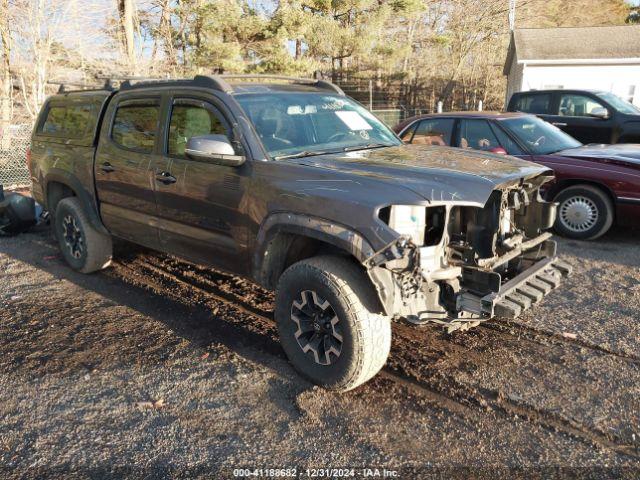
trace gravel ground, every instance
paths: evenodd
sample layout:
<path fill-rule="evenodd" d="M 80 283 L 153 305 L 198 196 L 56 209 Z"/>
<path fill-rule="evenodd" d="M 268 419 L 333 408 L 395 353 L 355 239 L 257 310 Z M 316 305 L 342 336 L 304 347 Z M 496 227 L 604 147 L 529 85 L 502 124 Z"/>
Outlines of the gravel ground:
<path fill-rule="evenodd" d="M 317 389 L 299 378 L 288 364 L 278 344 L 272 318 L 272 295 L 241 279 L 129 245 L 120 245 L 113 267 L 98 274 L 83 276 L 66 267 L 47 231 L 0 239 L 0 472 L 4 478 L 80 477 L 203 478 L 233 478 L 235 468 L 296 468 L 301 477 L 320 472 L 305 469 L 351 467 L 358 478 L 367 473 L 363 467 L 395 470 L 398 478 L 581 476 L 586 478 L 637 477 L 640 472 L 640 367 L 638 315 L 640 311 L 640 248 L 636 232 L 616 231 L 593 243 L 560 240 L 560 252 L 575 268 L 574 276 L 523 317 L 513 322 L 494 321 L 468 332 L 447 335 L 436 327 L 412 328 L 397 324 L 389 364 L 372 382 L 342 396 Z"/>

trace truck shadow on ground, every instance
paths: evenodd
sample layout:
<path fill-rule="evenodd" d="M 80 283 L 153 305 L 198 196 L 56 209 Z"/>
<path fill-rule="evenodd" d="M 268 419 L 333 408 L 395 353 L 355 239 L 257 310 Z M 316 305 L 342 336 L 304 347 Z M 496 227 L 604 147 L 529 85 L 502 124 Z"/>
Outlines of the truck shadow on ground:
<path fill-rule="evenodd" d="M 5 254 L 51 275 L 58 280 L 64 280 L 103 297 L 107 306 L 124 306 L 153 321 L 161 323 L 164 328 L 150 328 L 152 337 L 168 329 L 175 335 L 185 340 L 199 351 L 195 353 L 200 355 L 220 344 L 247 360 L 262 365 L 275 372 L 286 382 L 296 389 L 310 388 L 309 384 L 300 378 L 287 363 L 285 355 L 275 337 L 275 325 L 261 331 L 255 328 L 255 320 L 248 316 L 237 315 L 232 309 L 222 309 L 216 316 L 210 306 L 187 298 L 181 301 L 128 282 L 113 266 L 101 272 L 88 275 L 81 274 L 68 267 L 59 253 L 57 245 L 48 232 L 42 230 L 21 235 L 21 246 Z M 85 310 L 87 318 L 75 315 L 74 320 L 83 324 L 75 329 L 96 329 L 88 334 L 88 338 L 97 335 L 112 335 L 113 344 L 123 340 L 115 329 L 104 327 L 105 321 L 98 322 L 94 317 L 99 317 L 105 305 L 96 306 L 94 313 L 91 306 Z M 128 244 L 117 249 L 116 264 L 126 264 L 149 251 Z M 73 350 L 95 348 L 87 345 L 77 345 L 72 336 L 68 338 L 68 345 L 56 346 Z M 144 350 L 148 345 L 150 357 L 157 358 L 157 348 L 142 341 L 142 349 L 138 354 L 143 360 L 146 354 Z M 177 342 L 175 338 L 171 341 L 160 339 L 169 348 Z M 146 326 L 140 325 L 139 335 L 145 335 Z M 101 337 L 101 343 L 108 343 L 105 339 Z M 64 311 L 55 314 L 64 316 Z M 66 368 L 75 368 L 69 364 Z"/>

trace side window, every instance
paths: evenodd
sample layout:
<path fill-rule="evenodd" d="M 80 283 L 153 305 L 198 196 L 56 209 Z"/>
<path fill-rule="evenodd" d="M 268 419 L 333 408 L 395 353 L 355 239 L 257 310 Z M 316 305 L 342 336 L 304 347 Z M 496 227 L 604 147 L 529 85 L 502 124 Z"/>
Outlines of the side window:
<path fill-rule="evenodd" d="M 521 95 L 516 101 L 513 108 L 516 111 L 535 114 L 550 114 L 551 94 L 536 93 L 538 94 L 529 94 Z"/>
<path fill-rule="evenodd" d="M 589 116 L 591 114 L 596 114 L 606 112 L 606 108 L 602 104 L 588 96 L 572 94 L 563 94 L 560 99 L 559 114 L 560 116 L 579 117 Z"/>
<path fill-rule="evenodd" d="M 187 141 L 192 137 L 210 134 L 217 134 L 228 135 L 228 129 L 223 121 L 220 113 L 211 106 L 204 107 L 195 105 L 177 103 L 173 105 L 171 116 L 168 135 L 167 154 L 174 156 L 184 156 L 185 149 Z"/>
<path fill-rule="evenodd" d="M 146 153 L 152 153 L 155 141 L 158 123 L 159 107 L 156 105 L 126 105 L 118 106 L 114 119 L 111 136 L 114 142 L 126 148 Z"/>
<path fill-rule="evenodd" d="M 492 131 L 496 136 L 501 147 L 505 149 L 509 155 L 524 155 L 525 153 L 518 145 L 515 141 L 514 141 L 498 126 L 494 124 L 491 124 Z"/>
<path fill-rule="evenodd" d="M 417 125 L 420 122 L 414 122 L 413 124 L 402 133 L 401 140 L 406 143 L 410 143 L 411 142 L 411 138 L 415 130 Z"/>
<path fill-rule="evenodd" d="M 498 141 L 489 124 L 486 120 L 465 120 L 460 120 L 460 135 L 459 146 L 462 148 L 469 148 L 487 151 L 500 146 Z"/>
<path fill-rule="evenodd" d="M 454 123 L 454 119 L 427 119 L 421 121 L 417 127 L 412 142 L 414 144 L 447 146 L 451 144 L 451 140 Z"/>
<path fill-rule="evenodd" d="M 64 133 L 64 125 L 67 107 L 61 106 L 52 106 L 48 108 L 47 116 L 39 130 L 42 133 L 50 135 L 59 135 Z"/>
<path fill-rule="evenodd" d="M 92 105 L 72 105 L 62 106 L 52 106 L 48 108 L 46 117 L 42 125 L 38 128 L 38 132 L 47 135 L 54 135 L 72 138 L 80 138 L 84 136 L 89 125 L 94 123 Z"/>
<path fill-rule="evenodd" d="M 67 111 L 65 121 L 65 132 L 68 136 L 76 138 L 83 137 L 89 125 L 93 124 L 93 109 L 91 105 L 75 105 L 67 108 Z"/>

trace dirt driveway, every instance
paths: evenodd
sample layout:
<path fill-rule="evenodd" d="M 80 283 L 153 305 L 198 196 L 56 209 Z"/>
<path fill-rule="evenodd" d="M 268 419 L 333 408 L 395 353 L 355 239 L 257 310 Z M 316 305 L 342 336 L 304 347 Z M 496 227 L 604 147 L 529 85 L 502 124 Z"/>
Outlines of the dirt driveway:
<path fill-rule="evenodd" d="M 243 280 L 155 253 L 121 245 L 113 268 L 87 277 L 66 268 L 47 231 L 0 239 L 0 471 L 3 477 L 38 478 L 48 475 L 88 478 L 133 476 L 148 478 L 234 478 L 234 468 L 295 468 L 299 478 L 330 473 L 314 469 L 349 467 L 358 479 L 376 468 L 395 471 L 397 478 L 576 476 L 637 478 L 640 472 L 640 249 L 636 232 L 617 231 L 594 243 L 560 240 L 560 252 L 576 269 L 571 280 L 516 322 L 495 321 L 468 332 L 449 335 L 434 327 L 415 329 L 398 324 L 387 368 L 370 383 L 342 396 L 318 390 L 299 378 L 289 366 L 277 342 L 272 317 L 272 295 Z"/>

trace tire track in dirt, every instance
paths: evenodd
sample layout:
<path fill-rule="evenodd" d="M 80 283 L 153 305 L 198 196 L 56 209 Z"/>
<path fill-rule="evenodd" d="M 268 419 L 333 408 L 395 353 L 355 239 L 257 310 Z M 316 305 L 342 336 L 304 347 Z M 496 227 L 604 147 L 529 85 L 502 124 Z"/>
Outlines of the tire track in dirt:
<path fill-rule="evenodd" d="M 465 342 L 463 337 L 445 339 L 433 331 L 426 334 L 404 325 L 397 325 L 394 329 L 394 341 L 387 367 L 403 379 L 408 379 L 416 386 L 424 386 L 466 405 L 489 410 L 501 411 L 510 416 L 516 415 L 552 429 L 557 430 L 634 457 L 639 458 L 638 445 L 631 443 L 617 432 L 606 431 L 571 417 L 570 412 L 566 414 L 557 413 L 546 408 L 540 408 L 522 398 L 515 398 L 510 394 L 507 385 L 505 391 L 487 387 L 481 383 L 474 386 L 472 382 L 464 382 L 454 378 L 458 367 L 461 371 L 466 363 L 487 364 L 487 358 L 473 358 L 483 354 L 471 350 Z M 542 358 L 552 358 L 551 354 L 544 351 L 545 345 L 525 338 L 521 338 L 516 341 L 524 344 L 529 343 Z M 471 331 L 463 335 L 474 335 L 485 345 L 501 341 L 500 337 L 494 338 L 485 338 L 482 331 Z M 518 344 L 504 347 L 515 350 Z M 555 369 L 556 365 L 549 364 L 548 370 Z M 491 356 L 491 351 L 483 356 Z M 497 369 L 505 368 L 498 364 Z M 544 388 L 553 387 L 544 384 Z M 514 378 L 508 375 L 504 378 Z"/>
<path fill-rule="evenodd" d="M 147 263 L 161 269 L 166 269 L 184 281 L 205 288 L 214 288 L 228 301 L 236 301 L 252 311 L 273 318 L 273 297 L 272 293 L 262 289 L 258 286 L 232 275 L 209 269 L 203 266 L 180 260 L 161 254 L 152 254 L 145 257 Z M 529 341 L 545 346 L 551 341 L 558 345 L 565 344 L 576 349 L 585 348 L 601 354 L 611 355 L 640 364 L 640 356 L 617 352 L 586 341 L 566 337 L 554 332 L 538 329 L 518 322 L 502 320 L 482 323 L 480 327 L 493 330 L 501 334 L 513 336 L 520 339 L 524 336 Z M 263 308 L 257 308 L 246 299 L 250 298 L 254 303 L 257 296 Z M 247 298 L 247 292 L 252 294 Z"/>
<path fill-rule="evenodd" d="M 465 359 L 464 353 L 452 342 L 434 341 L 432 335 L 416 334 L 421 330 L 397 324 L 394 329 L 394 347 L 387 366 L 381 373 L 381 377 L 400 385 L 408 391 L 423 396 L 457 414 L 464 415 L 472 411 L 490 410 L 509 417 L 517 416 L 551 430 L 560 432 L 585 442 L 635 458 L 640 458 L 636 445 L 629 444 L 619 437 L 535 406 L 511 399 L 496 390 L 473 387 L 457 381 L 438 369 L 438 360 L 443 357 L 451 356 L 451 350 L 458 350 L 458 358 Z M 115 267 L 122 276 L 159 294 L 172 296 L 177 301 L 210 304 L 222 303 L 243 314 L 250 316 L 260 322 L 248 322 L 240 320 L 243 329 L 256 330 L 277 342 L 277 335 L 272 310 L 264 309 L 272 305 L 273 295 L 248 282 L 236 277 L 160 254 L 151 253 L 136 257 L 130 261 L 117 261 Z M 569 341 L 558 343 L 571 348 L 588 348 L 604 355 L 616 354 Z M 528 336 L 517 339 L 546 347 L 547 343 L 538 339 L 533 332 Z M 507 328 L 487 328 L 499 335 L 515 336 Z M 426 341 L 429 345 L 430 358 L 425 358 L 423 354 Z M 417 342 L 421 348 L 415 348 Z"/>
<path fill-rule="evenodd" d="M 576 338 L 572 338 L 564 336 L 558 333 L 537 328 L 516 321 L 504 320 L 492 321 L 480 324 L 480 327 L 491 329 L 498 332 L 518 337 L 526 337 L 530 340 L 545 344 L 539 337 L 543 337 L 557 344 L 568 344 L 575 347 L 581 348 L 585 348 L 609 355 L 615 356 L 628 361 L 640 364 L 640 356 L 619 352 Z"/>

